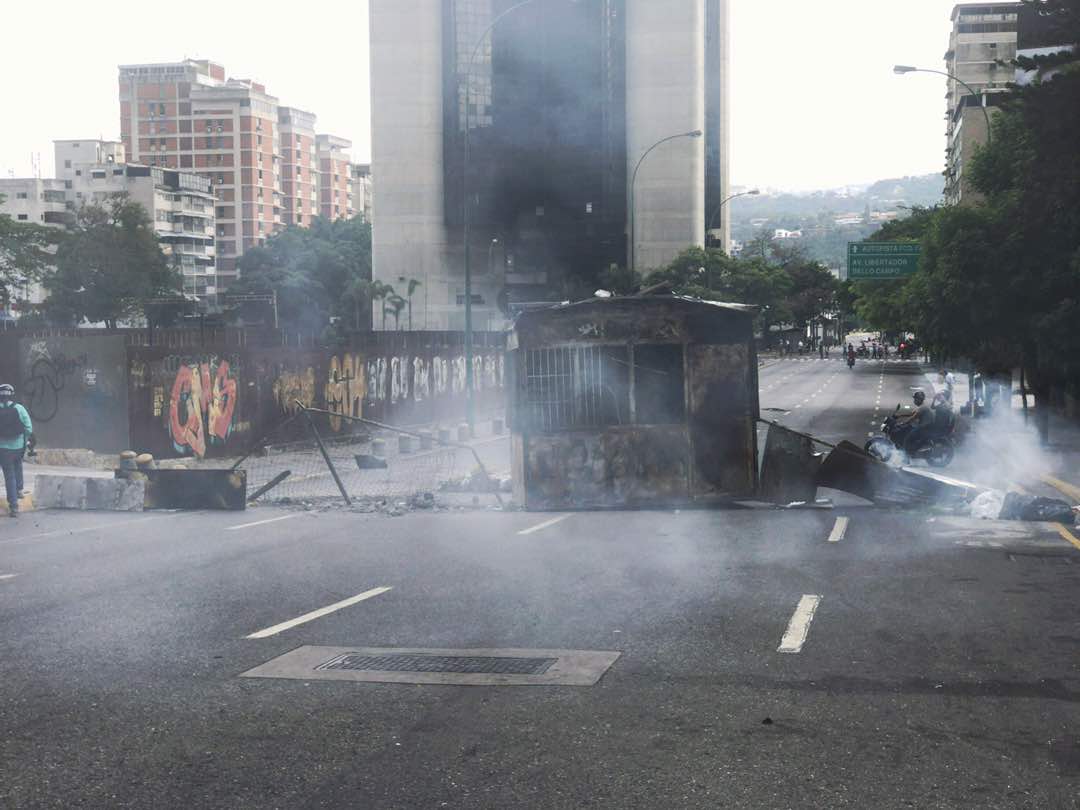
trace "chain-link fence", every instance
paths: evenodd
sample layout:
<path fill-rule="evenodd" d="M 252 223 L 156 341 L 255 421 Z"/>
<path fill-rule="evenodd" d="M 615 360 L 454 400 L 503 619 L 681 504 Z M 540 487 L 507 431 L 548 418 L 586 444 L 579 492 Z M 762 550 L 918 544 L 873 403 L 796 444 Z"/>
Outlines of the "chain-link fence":
<path fill-rule="evenodd" d="M 257 444 L 251 452 L 231 465 L 247 471 L 249 500 L 265 503 L 333 501 L 405 500 L 437 492 L 447 483 L 457 480 L 484 466 L 473 448 L 424 432 L 418 433 L 317 409 L 300 409 Z"/>

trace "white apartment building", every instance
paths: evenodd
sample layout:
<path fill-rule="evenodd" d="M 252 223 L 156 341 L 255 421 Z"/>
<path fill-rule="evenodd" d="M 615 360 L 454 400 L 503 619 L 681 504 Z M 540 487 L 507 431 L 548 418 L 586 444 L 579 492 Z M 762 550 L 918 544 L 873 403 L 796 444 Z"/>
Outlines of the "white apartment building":
<path fill-rule="evenodd" d="M 359 216 L 366 222 L 371 222 L 373 213 L 373 198 L 374 190 L 370 164 L 353 164 L 351 168 L 352 178 L 352 207 L 354 216 Z"/>
<path fill-rule="evenodd" d="M 183 275 L 185 295 L 209 301 L 217 294 L 215 195 L 209 179 L 193 172 L 124 163 L 124 147 L 120 142 L 59 140 L 54 142 L 58 180 L 63 186 L 69 212 L 90 204 L 106 206 L 112 197 L 125 193 L 145 208 L 152 220 L 163 251 L 171 257 Z"/>
<path fill-rule="evenodd" d="M 10 216 L 12 220 L 58 228 L 64 228 L 68 218 L 64 184 L 61 180 L 34 178 L 2 178 L 0 182 L 0 213 Z M 45 292 L 38 283 L 25 282 L 16 289 L 8 292 L 11 300 L 3 302 L 5 313 L 16 300 L 38 305 L 44 300 Z"/>
<path fill-rule="evenodd" d="M 1014 80 L 1014 70 L 1007 65 L 1017 54 L 1018 19 L 1023 4 L 1019 2 L 963 4 L 954 7 L 951 18 L 953 24 L 948 51 L 945 56 L 945 72 L 963 81 L 947 80 L 947 162 L 945 176 L 945 200 L 955 205 L 972 194 L 965 176 L 965 165 L 976 145 L 985 143 L 988 137 L 987 122 L 999 97 L 1008 91 L 1008 84 Z"/>

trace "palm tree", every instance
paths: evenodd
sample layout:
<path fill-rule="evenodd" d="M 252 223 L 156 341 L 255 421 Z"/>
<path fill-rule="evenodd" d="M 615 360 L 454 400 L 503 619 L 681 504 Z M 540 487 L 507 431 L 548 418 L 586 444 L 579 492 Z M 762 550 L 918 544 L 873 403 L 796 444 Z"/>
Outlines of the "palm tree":
<path fill-rule="evenodd" d="M 408 284 L 407 296 L 408 302 L 408 323 L 409 331 L 413 331 L 412 310 L 412 298 L 414 293 L 419 286 L 421 286 L 421 282 L 415 279 L 409 279 Z"/>
<path fill-rule="evenodd" d="M 394 317 L 396 331 L 400 329 L 399 321 L 401 312 L 406 308 L 406 300 L 400 296 L 395 294 L 390 296 L 387 300 L 388 306 L 384 308 L 384 320 L 388 309 Z"/>
<path fill-rule="evenodd" d="M 384 303 L 383 304 L 382 330 L 385 331 L 387 310 L 385 303 L 387 299 L 395 294 L 392 286 L 375 280 L 372 284 L 372 298 Z"/>

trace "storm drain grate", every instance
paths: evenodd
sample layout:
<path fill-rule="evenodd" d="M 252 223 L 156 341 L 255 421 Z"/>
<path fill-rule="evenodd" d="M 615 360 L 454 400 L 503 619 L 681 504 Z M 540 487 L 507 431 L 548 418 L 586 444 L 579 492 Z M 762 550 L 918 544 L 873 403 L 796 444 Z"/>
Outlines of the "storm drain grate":
<path fill-rule="evenodd" d="M 514 675 L 543 675 L 557 662 L 557 658 L 537 658 L 429 655 L 419 654 L 371 655 L 346 652 L 316 667 L 316 671 L 358 671 L 393 672 L 450 673 Z"/>
<path fill-rule="evenodd" d="M 526 648 L 429 648 L 407 647 L 337 647 L 303 646 L 275 658 L 242 674 L 242 677 L 374 683 L 477 686 L 595 686 L 621 654 L 617 652 Z"/>

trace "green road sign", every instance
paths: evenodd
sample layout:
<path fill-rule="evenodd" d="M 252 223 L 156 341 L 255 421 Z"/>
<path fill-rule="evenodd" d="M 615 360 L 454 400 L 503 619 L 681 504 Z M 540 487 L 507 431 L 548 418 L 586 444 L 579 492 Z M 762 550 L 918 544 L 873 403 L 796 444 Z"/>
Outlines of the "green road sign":
<path fill-rule="evenodd" d="M 920 251 L 920 244 L 913 242 L 850 242 L 848 246 L 848 279 L 885 279 L 902 278 L 914 274 L 917 270 Z"/>

